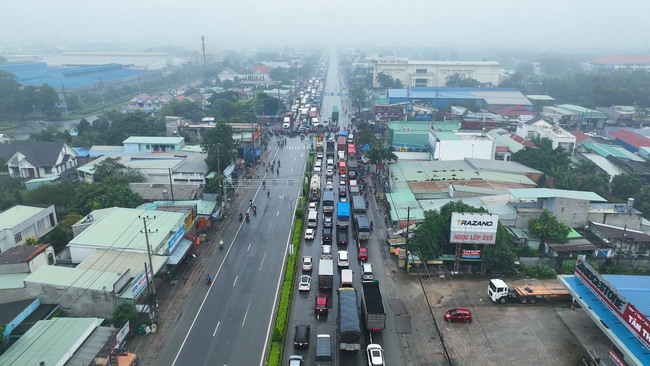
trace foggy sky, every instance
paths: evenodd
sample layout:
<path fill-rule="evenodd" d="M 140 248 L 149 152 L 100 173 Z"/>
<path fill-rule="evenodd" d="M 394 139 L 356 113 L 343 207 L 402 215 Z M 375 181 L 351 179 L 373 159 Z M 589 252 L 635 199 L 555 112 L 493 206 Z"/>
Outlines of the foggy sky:
<path fill-rule="evenodd" d="M 510 48 L 545 49 L 561 51 L 582 50 L 623 50 L 650 53 L 650 23 L 646 19 L 650 11 L 650 1 L 644 0 L 571 0 L 567 1 L 553 0 L 538 1 L 522 0 L 411 0 L 388 1 L 352 0 L 155 0 L 57 0 L 0 0 L 0 44 L 18 46 L 34 44 L 70 48 L 83 44 L 122 43 L 157 46 L 178 46 L 194 49 L 200 48 L 200 35 L 206 35 L 206 48 L 253 48 L 266 44 L 334 44 L 348 46 L 452 46 L 460 48 Z"/>

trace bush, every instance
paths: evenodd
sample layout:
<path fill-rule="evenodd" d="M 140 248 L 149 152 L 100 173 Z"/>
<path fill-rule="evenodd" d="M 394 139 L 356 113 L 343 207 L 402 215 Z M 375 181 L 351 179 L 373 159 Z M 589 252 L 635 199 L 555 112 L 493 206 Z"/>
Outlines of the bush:
<path fill-rule="evenodd" d="M 562 263 L 562 273 L 567 275 L 574 274 L 577 263 L 577 260 L 564 260 Z"/>
<path fill-rule="evenodd" d="M 273 341 L 271 345 L 268 358 L 266 365 L 269 366 L 280 366 L 281 364 L 281 347 L 279 342 L 278 342 Z"/>
<path fill-rule="evenodd" d="M 555 278 L 557 274 L 555 270 L 548 266 L 542 264 L 537 266 L 524 268 L 524 274 L 529 277 L 536 278 Z"/>
<path fill-rule="evenodd" d="M 516 247 L 516 253 L 518 257 L 534 257 L 538 256 L 538 252 L 534 249 L 527 245 L 524 245 L 520 247 Z"/>
<path fill-rule="evenodd" d="M 301 219 L 304 215 L 304 210 L 301 208 L 297 208 L 295 212 L 295 216 L 297 219 Z"/>

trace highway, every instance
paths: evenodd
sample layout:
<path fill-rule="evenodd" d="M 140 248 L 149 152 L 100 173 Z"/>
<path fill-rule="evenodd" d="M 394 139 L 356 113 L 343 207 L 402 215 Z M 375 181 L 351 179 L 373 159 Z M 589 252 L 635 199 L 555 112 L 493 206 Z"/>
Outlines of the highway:
<path fill-rule="evenodd" d="M 205 276 L 197 283 L 188 285 L 195 287 L 186 300 L 181 314 L 178 319 L 168 319 L 170 329 L 155 364 L 166 365 L 265 365 L 264 352 L 269 340 L 272 314 L 276 305 L 283 266 L 286 258 L 296 202 L 302 186 L 302 178 L 307 159 L 309 141 L 287 137 L 287 145 L 283 148 L 278 148 L 275 137 L 270 141 L 267 160 L 273 159 L 281 161 L 280 173 L 261 171 L 271 192 L 268 198 L 265 188 L 260 186 L 237 189 L 240 196 L 239 207 L 231 207 L 231 216 L 247 210 L 251 198 L 257 207 L 257 214 L 253 216 L 252 209 L 250 222 L 239 222 L 236 217 L 225 230 L 223 237 L 226 246 L 208 261 L 208 271 L 215 278 L 209 287 L 205 281 Z"/>

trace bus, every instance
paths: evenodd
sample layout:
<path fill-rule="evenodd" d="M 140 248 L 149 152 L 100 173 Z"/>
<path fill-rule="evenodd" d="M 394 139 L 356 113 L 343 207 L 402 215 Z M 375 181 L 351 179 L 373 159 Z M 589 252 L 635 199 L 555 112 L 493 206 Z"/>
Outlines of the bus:
<path fill-rule="evenodd" d="M 345 161 L 340 161 L 339 164 L 339 174 L 346 174 L 347 172 L 347 166 Z"/>
<path fill-rule="evenodd" d="M 347 154 L 349 160 L 352 157 L 356 158 L 356 149 L 354 144 L 348 144 L 347 147 Z"/>

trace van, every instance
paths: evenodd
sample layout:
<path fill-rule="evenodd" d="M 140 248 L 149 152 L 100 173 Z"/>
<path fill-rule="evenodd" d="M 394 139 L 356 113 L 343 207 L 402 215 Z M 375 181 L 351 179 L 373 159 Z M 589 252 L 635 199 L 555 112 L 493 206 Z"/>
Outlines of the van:
<path fill-rule="evenodd" d="M 365 263 L 367 264 L 362 264 L 362 282 L 370 282 L 374 280 L 374 277 L 371 264 Z"/>
<path fill-rule="evenodd" d="M 352 270 L 348 269 L 343 269 L 341 272 L 341 287 L 352 287 L 353 285 L 353 277 L 352 279 L 353 274 Z"/>
<path fill-rule="evenodd" d="M 318 211 L 315 210 L 311 210 L 308 212 L 307 227 L 317 227 L 318 225 Z"/>
<path fill-rule="evenodd" d="M 333 246 L 324 244 L 322 245 L 321 246 L 321 259 L 332 259 L 332 247 Z"/>

